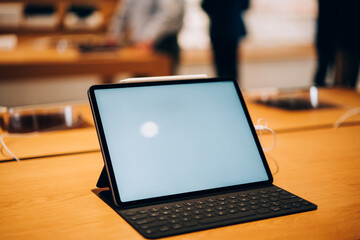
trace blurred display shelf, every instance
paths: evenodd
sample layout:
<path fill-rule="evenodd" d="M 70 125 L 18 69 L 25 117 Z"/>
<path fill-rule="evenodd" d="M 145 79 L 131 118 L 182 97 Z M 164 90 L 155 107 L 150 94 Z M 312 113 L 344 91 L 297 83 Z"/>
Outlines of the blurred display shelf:
<path fill-rule="evenodd" d="M 88 33 L 98 33 L 105 32 L 108 24 L 112 16 L 118 1 L 116 0 L 4 0 L 0 2 L 0 8 L 7 8 L 12 11 L 3 11 L 3 16 L 0 16 L 0 34 L 34 35 L 39 34 L 49 34 Z M 91 5 L 97 8 L 102 18 L 102 22 L 96 28 L 88 29 L 84 28 L 78 29 L 68 29 L 65 25 L 65 19 L 69 8 L 74 4 L 87 6 Z M 54 17 L 56 17 L 56 22 L 50 27 L 44 27 L 30 26 L 25 23 L 24 7 L 29 4 L 43 6 L 48 6 L 50 5 L 54 7 Z M 14 17 L 14 24 L 5 19 L 10 17 Z M 15 10 L 18 6 L 19 10 Z M 9 15 L 13 13 L 13 16 Z M 17 14 L 20 16 L 15 16 Z"/>

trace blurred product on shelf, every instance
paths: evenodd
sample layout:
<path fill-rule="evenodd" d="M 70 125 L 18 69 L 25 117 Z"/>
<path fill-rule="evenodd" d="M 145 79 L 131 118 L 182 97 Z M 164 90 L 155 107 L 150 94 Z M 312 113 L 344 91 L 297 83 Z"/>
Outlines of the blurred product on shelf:
<path fill-rule="evenodd" d="M 64 19 L 64 26 L 66 29 L 73 30 L 94 30 L 100 28 L 103 24 L 103 16 L 96 6 L 92 5 L 80 4 L 72 4 L 68 9 Z"/>
<path fill-rule="evenodd" d="M 55 29 L 58 25 L 60 21 L 59 20 L 59 16 L 56 10 L 56 9 L 55 5 L 51 4 L 32 4 L 28 3 L 24 8 L 23 13 L 23 20 L 21 24 L 21 26 L 25 28 L 46 29 Z"/>

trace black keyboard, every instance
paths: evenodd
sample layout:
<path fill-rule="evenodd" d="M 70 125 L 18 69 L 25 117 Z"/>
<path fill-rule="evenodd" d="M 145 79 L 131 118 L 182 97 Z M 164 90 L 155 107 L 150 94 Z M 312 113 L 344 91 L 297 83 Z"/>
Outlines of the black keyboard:
<path fill-rule="evenodd" d="M 264 188 L 244 191 L 194 199 L 180 201 L 164 204 L 153 205 L 148 207 L 140 207 L 135 209 L 123 210 L 115 210 L 140 233 L 145 237 L 150 238 L 157 238 L 195 231 L 239 223 L 274 217 L 312 210 L 316 210 L 317 206 L 307 201 L 276 186 L 271 186 Z"/>

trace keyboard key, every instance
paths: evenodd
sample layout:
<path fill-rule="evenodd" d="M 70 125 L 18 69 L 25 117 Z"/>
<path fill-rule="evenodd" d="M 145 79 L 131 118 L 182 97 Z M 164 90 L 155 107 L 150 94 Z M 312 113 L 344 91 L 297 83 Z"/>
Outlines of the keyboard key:
<path fill-rule="evenodd" d="M 207 218 L 215 217 L 215 214 L 213 213 L 206 213 L 205 216 Z"/>
<path fill-rule="evenodd" d="M 302 206 L 300 203 L 292 203 L 292 207 L 298 208 Z"/>
<path fill-rule="evenodd" d="M 195 209 L 195 208 L 191 206 L 190 208 L 190 206 L 188 207 L 183 208 L 187 211 L 191 211 Z"/>
<path fill-rule="evenodd" d="M 165 232 L 170 230 L 171 229 L 167 226 L 164 226 L 159 229 L 161 232 Z"/>
<path fill-rule="evenodd" d="M 141 214 L 143 215 L 139 215 L 131 216 L 130 219 L 134 221 L 146 218 L 148 216 L 145 214 Z"/>
<path fill-rule="evenodd" d="M 271 205 L 268 203 L 263 203 L 259 205 L 264 208 L 269 208 Z"/>
<path fill-rule="evenodd" d="M 259 209 L 261 207 L 258 205 L 252 205 L 251 204 L 250 209 L 255 210 Z"/>
<path fill-rule="evenodd" d="M 288 195 L 282 195 L 278 197 L 283 200 L 287 199 L 291 199 L 298 198 L 296 196 L 291 194 L 286 194 Z"/>
<path fill-rule="evenodd" d="M 277 197 L 271 197 L 269 198 L 268 199 L 268 200 L 273 201 L 277 201 L 281 200 Z"/>
<path fill-rule="evenodd" d="M 156 221 L 153 223 L 145 224 L 140 226 L 141 229 L 150 229 L 163 226 L 167 224 L 167 222 L 165 221 Z"/>
<path fill-rule="evenodd" d="M 207 208 L 203 210 L 206 212 L 213 212 L 215 210 L 212 208 Z"/>
<path fill-rule="evenodd" d="M 154 234 L 156 232 L 154 230 L 148 229 L 145 231 L 147 234 Z"/>
<path fill-rule="evenodd" d="M 286 204 L 282 204 L 280 207 L 284 209 L 289 209 L 292 207 L 290 205 Z"/>
<path fill-rule="evenodd" d="M 175 213 L 181 213 L 185 211 L 181 208 L 177 208 L 172 211 Z"/>
<path fill-rule="evenodd" d="M 168 219 L 168 217 L 164 216 L 160 216 L 158 219 L 158 220 L 163 221 Z"/>
<path fill-rule="evenodd" d="M 196 214 L 198 215 L 203 213 L 203 210 L 194 210 L 196 211 L 192 211 L 191 213 Z"/>
<path fill-rule="evenodd" d="M 249 210 L 249 208 L 245 207 L 238 209 L 242 212 L 250 211 Z"/>
<path fill-rule="evenodd" d="M 255 212 L 251 211 L 247 211 L 249 212 L 244 212 L 232 214 L 221 216 L 214 217 L 210 218 L 205 218 L 198 221 L 202 224 L 207 224 L 217 222 L 226 221 L 224 220 L 229 220 L 237 218 L 242 218 L 251 216 L 255 215 Z"/>
<path fill-rule="evenodd" d="M 146 209 L 140 209 L 142 210 L 138 210 L 137 213 L 140 214 L 144 214 L 148 213 L 148 210 Z"/>
<path fill-rule="evenodd" d="M 150 228 L 160 227 L 165 225 L 168 223 L 165 221 L 155 221 L 155 222 L 147 224 L 149 228 Z"/>
<path fill-rule="evenodd" d="M 273 206 L 269 208 L 273 211 L 280 211 L 281 209 L 282 208 L 275 206 Z"/>
<path fill-rule="evenodd" d="M 132 216 L 136 214 L 136 212 L 134 211 L 126 211 L 124 214 L 127 216 Z"/>
<path fill-rule="evenodd" d="M 155 222 L 155 219 L 151 218 L 148 218 L 146 219 L 139 220 L 134 222 L 139 225 L 146 224 L 150 223 Z"/>
<path fill-rule="evenodd" d="M 225 201 L 227 199 L 225 197 L 221 196 L 217 198 L 219 201 Z"/>
<path fill-rule="evenodd" d="M 231 209 L 227 211 L 231 214 L 237 213 L 240 211 L 236 209 Z"/>
<path fill-rule="evenodd" d="M 179 224 L 175 224 L 171 226 L 173 227 L 171 228 L 175 229 L 179 229 L 183 226 Z"/>
<path fill-rule="evenodd" d="M 225 210 L 227 208 L 224 206 L 220 206 L 215 208 L 218 210 Z"/>
<path fill-rule="evenodd" d="M 151 217 L 156 217 L 160 215 L 158 212 L 153 212 L 148 215 Z M 144 216 L 146 216 L 145 214 Z"/>
<path fill-rule="evenodd" d="M 181 221 L 174 219 L 170 219 L 168 222 L 172 224 L 178 223 Z"/>
<path fill-rule="evenodd" d="M 182 216 L 186 217 L 191 216 L 191 212 L 185 212 L 181 214 Z"/>
<path fill-rule="evenodd" d="M 150 209 L 151 212 L 156 212 L 160 211 L 160 208 L 156 207 L 153 207 L 151 208 Z"/>

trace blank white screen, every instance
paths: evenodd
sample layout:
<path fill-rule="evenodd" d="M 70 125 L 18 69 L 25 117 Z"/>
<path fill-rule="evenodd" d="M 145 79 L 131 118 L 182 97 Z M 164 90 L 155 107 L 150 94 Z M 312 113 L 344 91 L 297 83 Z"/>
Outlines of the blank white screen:
<path fill-rule="evenodd" d="M 121 201 L 125 202 L 175 194 L 269 180 L 233 83 L 229 81 L 180 84 L 95 90 L 95 94 L 120 196 Z"/>

